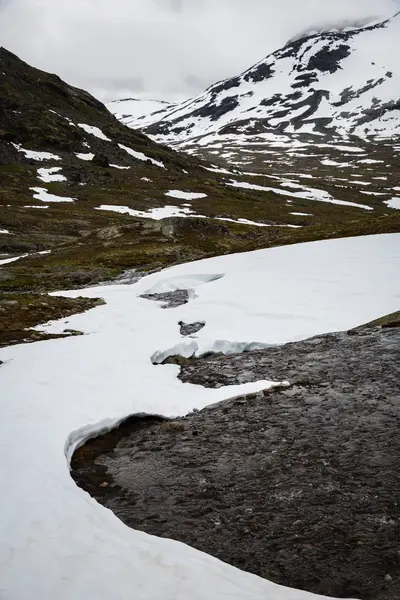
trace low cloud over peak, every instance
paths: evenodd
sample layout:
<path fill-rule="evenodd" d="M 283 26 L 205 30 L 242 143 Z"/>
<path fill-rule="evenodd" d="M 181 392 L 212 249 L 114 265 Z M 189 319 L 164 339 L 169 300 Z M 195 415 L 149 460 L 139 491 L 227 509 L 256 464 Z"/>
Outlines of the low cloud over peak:
<path fill-rule="evenodd" d="M 307 31 L 364 22 L 368 18 L 389 16 L 399 9 L 399 2 L 394 0 L 280 0 L 279 4 L 274 0 L 152 0 L 56 0 L 0 0 L 0 43 L 29 62 L 43 69 L 55 72 L 71 83 L 88 89 L 105 100 L 138 93 L 166 99 L 182 99 L 202 91 L 203 87 L 223 78 L 239 73 L 267 54 L 285 44 L 287 40 Z"/>

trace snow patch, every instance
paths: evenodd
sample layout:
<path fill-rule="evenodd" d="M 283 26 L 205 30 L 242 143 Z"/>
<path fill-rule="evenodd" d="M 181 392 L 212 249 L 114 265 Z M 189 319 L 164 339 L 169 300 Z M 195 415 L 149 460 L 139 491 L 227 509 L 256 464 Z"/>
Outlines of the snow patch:
<path fill-rule="evenodd" d="M 25 205 L 24 208 L 28 208 L 41 209 L 45 209 L 50 207 L 47 205 Z"/>
<path fill-rule="evenodd" d="M 119 147 L 124 150 L 131 156 L 141 161 L 145 161 L 145 162 L 149 161 L 154 165 L 165 169 L 165 165 L 162 162 L 146 156 L 144 153 L 136 151 L 128 147 L 121 144 L 118 144 Z"/>
<path fill-rule="evenodd" d="M 51 160 L 61 160 L 61 157 L 48 152 L 36 151 L 25 149 L 19 145 L 12 143 L 12 144 L 19 152 L 24 153 L 26 158 L 29 159 L 38 161 Z"/>
<path fill-rule="evenodd" d="M 88 133 L 104 141 L 111 141 L 111 139 L 106 136 L 101 130 L 101 129 L 95 126 L 91 126 L 86 124 L 80 123 L 78 123 L 78 126 Z"/>
<path fill-rule="evenodd" d="M 289 214 L 296 216 L 312 216 L 314 215 L 310 213 L 296 212 L 292 212 Z"/>
<path fill-rule="evenodd" d="M 38 178 L 42 181 L 46 183 L 67 181 L 66 177 L 59 173 L 61 171 L 61 167 L 53 167 L 49 168 L 39 168 L 37 172 L 38 174 Z"/>
<path fill-rule="evenodd" d="M 75 198 L 63 197 L 57 196 L 48 192 L 47 188 L 35 187 L 31 187 L 30 190 L 34 192 L 33 197 L 34 199 L 39 200 L 43 202 L 73 202 L 77 199 Z"/>
<path fill-rule="evenodd" d="M 257 191 L 262 191 L 271 192 L 280 195 L 314 201 L 326 202 L 329 203 L 339 205 L 355 207 L 366 210 L 374 210 L 373 207 L 356 203 L 334 199 L 328 192 L 314 188 L 304 188 L 303 186 L 292 183 L 285 184 L 293 188 L 298 188 L 302 190 L 298 192 L 292 192 L 278 188 L 257 185 L 244 182 L 232 181 L 232 182 L 225 184 L 233 187 L 247 189 Z"/>
<path fill-rule="evenodd" d="M 143 211 L 132 209 L 126 206 L 102 205 L 94 210 L 103 210 L 115 212 L 122 214 L 127 214 L 134 217 L 144 218 L 156 220 L 160 220 L 171 217 L 187 217 L 192 211 L 188 208 L 179 208 L 181 207 L 167 205 L 167 206 L 149 209 L 148 211 Z"/>
<path fill-rule="evenodd" d="M 400 197 L 394 197 L 389 200 L 385 201 L 385 204 L 389 207 L 391 208 L 400 210 Z"/>
<path fill-rule="evenodd" d="M 75 153 L 76 157 L 82 160 L 87 161 L 92 161 L 95 155 L 93 154 L 95 153 Z"/>
<path fill-rule="evenodd" d="M 178 199 L 187 200 L 193 200 L 205 198 L 207 197 L 207 194 L 202 193 L 184 192 L 186 191 L 176 190 L 170 190 L 164 194 L 166 196 Z"/>

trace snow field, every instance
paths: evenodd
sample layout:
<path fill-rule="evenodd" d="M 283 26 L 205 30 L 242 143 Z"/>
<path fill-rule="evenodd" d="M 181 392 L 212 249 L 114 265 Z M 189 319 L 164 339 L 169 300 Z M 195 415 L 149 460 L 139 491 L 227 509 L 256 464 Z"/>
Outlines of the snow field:
<path fill-rule="evenodd" d="M 131 414 L 147 413 L 177 416 L 229 397 L 271 387 L 269 380 L 246 385 L 209 389 L 179 382 L 175 365 L 154 366 L 149 358 L 156 352 L 191 344 L 180 336 L 178 322 L 206 321 L 206 326 L 194 339 L 197 354 L 215 348 L 228 352 L 240 348 L 241 344 L 278 344 L 329 331 L 346 329 L 398 309 L 400 293 L 399 233 L 311 243 L 226 256 L 176 266 L 148 276 L 133 285 L 112 285 L 63 293 L 69 296 L 105 297 L 106 305 L 47 325 L 45 330 L 57 332 L 68 327 L 84 331 L 87 335 L 0 349 L 0 397 L 7 400 L 0 405 L 0 445 L 6 459 L 0 463 L 0 490 L 2 501 L 0 516 L 0 593 L 3 600 L 128 600 L 316 600 L 322 596 L 285 588 L 234 568 L 178 542 L 157 538 L 129 528 L 75 485 L 69 474 L 67 461 L 75 447 L 94 434 L 110 428 Z M 165 311 L 140 295 L 186 288 L 190 290 L 189 304 Z"/>

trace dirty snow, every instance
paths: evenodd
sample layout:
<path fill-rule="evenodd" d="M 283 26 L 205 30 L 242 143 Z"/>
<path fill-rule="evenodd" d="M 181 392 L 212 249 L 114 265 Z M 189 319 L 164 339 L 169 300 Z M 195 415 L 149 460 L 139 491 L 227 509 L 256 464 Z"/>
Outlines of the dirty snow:
<path fill-rule="evenodd" d="M 268 380 L 246 385 L 209 389 L 179 381 L 177 365 L 153 366 L 149 357 L 174 347 L 187 352 L 187 342 L 180 335 L 178 321 L 206 321 L 206 327 L 199 334 L 190 352 L 200 353 L 216 347 L 228 352 L 254 344 L 272 344 L 298 340 L 324 332 L 346 329 L 398 309 L 400 286 L 398 249 L 400 234 L 393 234 L 317 242 L 225 256 L 172 267 L 148 276 L 133 285 L 115 285 L 67 292 L 67 296 L 103 297 L 108 304 L 48 325 L 45 329 L 54 332 L 69 328 L 85 331 L 88 335 L 0 349 L 0 397 L 8 399 L 0 404 L 0 432 L 3 460 L 0 465 L 0 488 L 2 507 L 0 514 L 0 593 L 5 600 L 89 600 L 211 600 L 316 600 L 323 597 L 279 586 L 234 568 L 185 545 L 130 529 L 76 485 L 68 473 L 67 461 L 76 446 L 97 432 L 105 431 L 132 413 L 148 413 L 175 416 L 229 397 L 270 387 Z M 163 310 L 156 304 L 140 297 L 144 292 L 189 288 L 190 303 L 175 309 Z"/>

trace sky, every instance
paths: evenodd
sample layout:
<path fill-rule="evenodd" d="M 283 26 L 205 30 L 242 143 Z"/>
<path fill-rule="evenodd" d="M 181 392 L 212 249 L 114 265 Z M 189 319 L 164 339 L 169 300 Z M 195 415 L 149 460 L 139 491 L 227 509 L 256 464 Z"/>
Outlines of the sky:
<path fill-rule="evenodd" d="M 238 74 L 304 31 L 315 28 L 326 28 L 371 17 L 389 16 L 400 9 L 400 0 L 0 0 L 0 44 L 34 66 L 57 74 L 69 83 L 86 89 L 104 101 L 127 97 L 141 97 L 177 101 L 197 95 L 212 83 Z"/>

